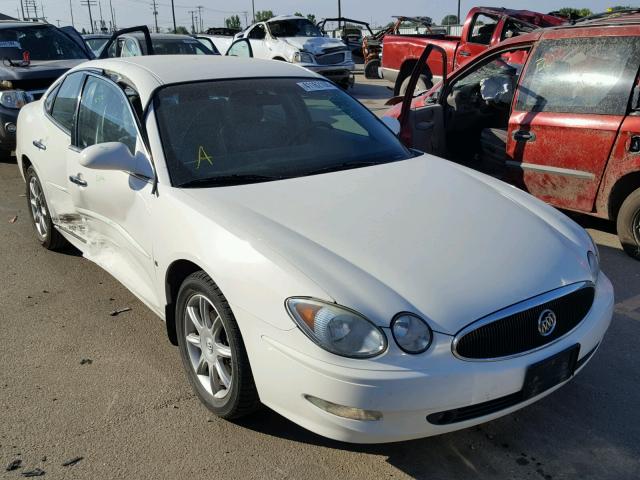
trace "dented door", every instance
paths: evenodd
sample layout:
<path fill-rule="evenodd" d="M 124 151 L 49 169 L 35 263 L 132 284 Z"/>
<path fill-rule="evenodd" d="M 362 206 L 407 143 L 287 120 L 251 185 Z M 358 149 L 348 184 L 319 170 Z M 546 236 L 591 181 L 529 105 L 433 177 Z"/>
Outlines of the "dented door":
<path fill-rule="evenodd" d="M 82 150 L 93 145 L 108 142 L 119 142 L 125 144 L 134 155 L 148 157 L 145 147 L 137 128 L 133 113 L 123 92 L 116 84 L 94 75 L 88 75 L 78 111 L 78 126 L 72 146 L 67 155 L 68 188 L 71 193 L 76 214 L 69 225 L 84 242 L 83 255 L 103 267 L 144 300 L 153 305 L 159 305 L 152 286 L 155 281 L 155 269 L 153 261 L 153 226 L 150 221 L 154 199 L 152 179 L 134 175 L 126 171 L 90 169 L 81 164 Z"/>
<path fill-rule="evenodd" d="M 517 91 L 517 96 L 509 122 L 507 145 L 508 180 L 547 202 L 560 207 L 590 212 L 593 208 L 599 185 L 619 130 L 627 112 L 631 93 L 640 62 L 640 41 L 639 37 L 591 36 L 583 38 L 566 37 L 556 32 L 551 37 L 541 40 L 532 54 Z"/>

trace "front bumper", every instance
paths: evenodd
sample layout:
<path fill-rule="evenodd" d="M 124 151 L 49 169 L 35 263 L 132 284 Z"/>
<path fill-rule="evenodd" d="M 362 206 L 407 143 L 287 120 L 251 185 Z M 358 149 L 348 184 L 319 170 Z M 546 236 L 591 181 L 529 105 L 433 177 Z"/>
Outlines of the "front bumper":
<path fill-rule="evenodd" d="M 347 79 L 350 79 L 355 69 L 355 65 L 354 62 L 345 62 L 345 63 L 330 65 L 304 64 L 300 64 L 301 66 L 326 77 L 333 81 L 339 83 Z"/>
<path fill-rule="evenodd" d="M 592 357 L 610 325 L 614 304 L 613 288 L 606 276 L 601 273 L 594 302 L 588 316 L 568 335 L 545 348 L 523 356 L 506 360 L 489 362 L 472 362 L 456 358 L 451 351 L 452 336 L 435 333 L 433 344 L 425 354 L 413 356 L 401 354 L 392 339 L 389 331 L 385 329 L 390 342 L 388 351 L 378 358 L 368 361 L 343 359 L 326 353 L 315 346 L 296 328 L 285 331 L 279 330 L 241 310 L 234 309 L 242 331 L 261 401 L 268 406 L 299 425 L 321 435 L 337 440 L 358 443 L 382 443 L 414 439 L 459 430 L 500 417 L 535 402 L 559 388 L 566 382 L 557 385 L 535 397 L 511 404 L 505 403 L 503 408 L 465 420 L 447 424 L 432 423 L 426 419 L 431 415 L 500 400 L 521 392 L 527 367 L 546 359 L 576 344 L 580 345 L 577 374 Z M 327 413 L 309 402 L 306 394 L 340 405 L 382 412 L 382 419 L 377 421 L 352 420 Z"/>
<path fill-rule="evenodd" d="M 10 109 L 0 106 L 0 150 L 10 152 L 15 150 L 16 144 L 16 135 L 15 131 L 9 131 L 8 127 L 11 125 L 16 126 L 19 110 L 15 109 Z"/>

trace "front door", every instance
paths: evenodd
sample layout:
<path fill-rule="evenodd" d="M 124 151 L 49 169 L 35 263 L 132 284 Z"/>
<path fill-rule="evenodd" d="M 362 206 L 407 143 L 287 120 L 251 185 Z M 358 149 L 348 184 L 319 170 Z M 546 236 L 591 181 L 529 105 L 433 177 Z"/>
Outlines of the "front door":
<path fill-rule="evenodd" d="M 582 38 L 570 37 L 571 29 L 547 34 L 547 38 L 540 41 L 532 54 L 517 92 L 517 97 L 509 122 L 507 141 L 507 154 L 508 180 L 540 198 L 559 207 L 592 212 L 601 178 L 622 122 L 625 117 L 640 62 L 640 39 L 636 37 L 594 36 Z"/>
<path fill-rule="evenodd" d="M 269 59 L 270 57 L 269 51 L 267 47 L 266 40 L 266 30 L 265 25 L 261 24 L 256 24 L 248 34 L 248 36 L 253 53 L 256 58 L 263 59 Z"/>
<path fill-rule="evenodd" d="M 456 68 L 463 65 L 476 56 L 488 49 L 491 44 L 501 17 L 489 15 L 482 13 L 477 13 L 471 21 L 471 25 L 467 30 L 467 38 L 462 38 L 460 45 L 456 52 L 455 64 Z"/>
<path fill-rule="evenodd" d="M 122 89 L 111 81 L 93 74 L 89 74 L 84 87 L 78 111 L 77 126 L 72 144 L 67 155 L 68 187 L 72 197 L 75 209 L 85 227 L 82 234 L 85 245 L 83 252 L 86 257 L 103 267 L 144 300 L 153 305 L 160 304 L 154 293 L 155 272 L 152 247 L 153 227 L 148 221 L 155 197 L 152 193 L 153 185 L 151 179 L 134 175 L 125 171 L 89 169 L 81 164 L 82 150 L 93 145 L 109 142 L 122 142 L 139 161 L 148 161 L 149 157 L 138 129 L 136 120 L 128 99 Z"/>

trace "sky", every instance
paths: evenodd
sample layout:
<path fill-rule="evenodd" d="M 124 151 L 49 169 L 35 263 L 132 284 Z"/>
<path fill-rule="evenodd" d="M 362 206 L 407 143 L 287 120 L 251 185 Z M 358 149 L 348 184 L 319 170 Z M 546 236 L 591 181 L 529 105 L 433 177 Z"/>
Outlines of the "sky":
<path fill-rule="evenodd" d="M 418 16 L 428 16 L 439 22 L 446 14 L 455 14 L 457 9 L 457 0 L 443 0 L 430 2 L 423 0 L 341 0 L 343 16 L 369 22 L 373 25 L 386 25 L 394 15 Z M 252 0 L 174 0 L 177 25 L 191 26 L 191 10 L 197 10 L 198 5 L 202 6 L 202 16 L 205 27 L 223 26 L 225 17 L 238 13 L 244 26 L 246 10 L 249 22 L 251 22 Z M 104 20 L 110 20 L 109 3 L 114 7 L 117 26 L 121 28 L 129 26 L 144 24 L 152 26 L 154 22 L 152 0 L 90 0 L 97 5 L 92 7 L 93 20 L 100 19 L 100 5 Z M 304 14 L 314 13 L 317 18 L 337 16 L 338 0 L 254 0 L 256 10 L 271 10 L 276 14 L 291 14 L 298 11 Z M 35 0 L 38 5 L 38 11 L 44 10 L 44 15 L 51 24 L 71 25 L 71 10 L 73 11 L 74 23 L 78 30 L 90 27 L 88 8 L 81 5 L 81 0 Z M 593 0 L 516 0 L 503 4 L 484 1 L 481 5 L 526 9 L 547 12 L 565 7 L 588 8 L 595 12 L 605 11 L 608 7 L 622 3 Z M 156 0 L 159 26 L 164 29 L 172 27 L 171 0 Z M 12 16 L 17 16 L 21 0 L 0 0 L 0 12 Z M 461 17 L 464 18 L 469 9 L 478 4 L 469 0 L 461 0 Z"/>

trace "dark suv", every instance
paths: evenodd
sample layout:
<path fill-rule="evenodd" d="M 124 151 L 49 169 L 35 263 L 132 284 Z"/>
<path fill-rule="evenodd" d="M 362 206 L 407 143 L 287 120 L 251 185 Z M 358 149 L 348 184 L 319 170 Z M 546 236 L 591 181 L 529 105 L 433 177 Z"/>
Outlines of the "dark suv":
<path fill-rule="evenodd" d="M 91 55 L 80 41 L 76 41 L 71 34 L 51 25 L 42 23 L 11 21 L 0 21 L 0 58 L 3 62 L 0 66 L 0 155 L 6 157 L 15 149 L 16 133 L 16 123 L 19 111 L 24 104 L 39 98 L 58 77 L 74 66 L 91 58 Z"/>

